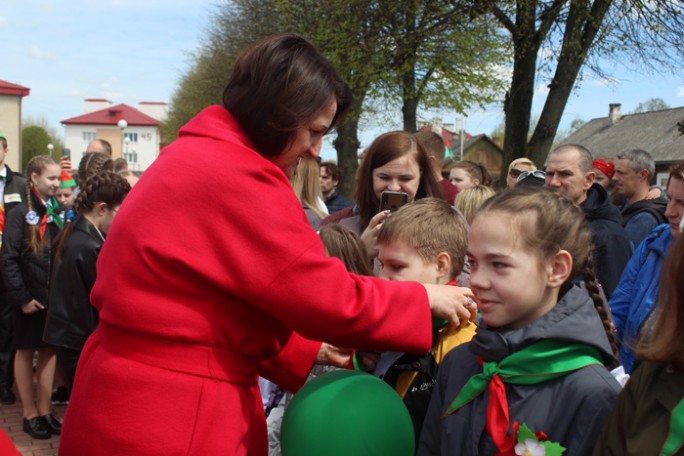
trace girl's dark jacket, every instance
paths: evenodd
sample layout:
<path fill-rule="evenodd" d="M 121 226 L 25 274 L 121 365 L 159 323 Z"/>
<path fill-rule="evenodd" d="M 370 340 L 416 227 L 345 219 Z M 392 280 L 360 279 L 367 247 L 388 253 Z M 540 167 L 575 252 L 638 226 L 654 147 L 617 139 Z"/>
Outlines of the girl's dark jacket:
<path fill-rule="evenodd" d="M 90 303 L 90 293 L 96 279 L 96 264 L 104 239 L 98 230 L 84 217 L 78 216 L 74 222 L 73 230 L 60 257 L 54 259 L 52 279 L 50 289 L 50 303 L 43 340 L 49 344 L 74 350 L 81 350 L 87 337 L 94 331 L 98 324 L 98 312 Z"/>
<path fill-rule="evenodd" d="M 28 205 L 23 201 L 10 210 L 7 216 L 5 227 L 3 234 L 1 261 L 3 280 L 6 288 L 6 296 L 8 304 L 19 308 L 34 299 L 46 307 L 48 303 L 48 295 L 51 243 L 61 229 L 54 223 L 48 223 L 46 229 L 43 241 L 45 248 L 40 252 L 34 253 L 30 250 L 28 242 L 31 227 L 26 220 Z M 31 193 L 32 207 L 40 221 L 47 210 L 38 197 Z"/>
<path fill-rule="evenodd" d="M 552 339 L 583 343 L 596 347 L 609 365 L 613 362 L 613 355 L 601 321 L 591 300 L 585 291 L 573 285 L 552 310 L 523 329 L 488 329 L 484 323 L 480 325 L 473 341 L 455 348 L 445 358 L 438 374 L 438 382 L 433 392 L 423 427 L 417 455 L 491 455 L 497 452 L 492 439 L 485 430 L 488 395 L 487 391 L 446 418 L 441 419 L 442 412 L 448 407 L 470 377 L 482 371 L 477 358 L 481 357 L 486 361 L 499 361 L 507 356 L 540 340 Z M 599 365 L 591 365 L 559 378 L 535 385 L 523 385 L 505 384 L 511 422 L 525 423 L 534 432 L 543 431 L 551 441 L 559 443 L 568 450 L 563 456 L 590 455 L 602 427 L 609 415 L 621 387 L 607 369 Z"/>

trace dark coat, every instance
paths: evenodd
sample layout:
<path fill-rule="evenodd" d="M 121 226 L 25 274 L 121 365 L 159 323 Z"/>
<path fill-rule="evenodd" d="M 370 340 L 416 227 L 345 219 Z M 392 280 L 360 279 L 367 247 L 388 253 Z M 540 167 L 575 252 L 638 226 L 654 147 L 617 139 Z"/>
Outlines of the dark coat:
<path fill-rule="evenodd" d="M 77 350 L 81 350 L 87 337 L 94 331 L 98 324 L 98 311 L 90 304 L 90 293 L 96 279 L 96 264 L 104 239 L 98 230 L 84 217 L 80 216 L 74 221 L 73 231 L 66 244 L 60 258 L 54 261 L 49 300 L 50 303 L 43 340 L 51 345 Z"/>
<path fill-rule="evenodd" d="M 633 252 L 637 248 L 640 243 L 648 236 L 655 227 L 666 222 L 665 211 L 669 200 L 664 196 L 654 200 L 641 200 L 625 206 L 621 208 L 622 220 L 623 225 Z"/>
<path fill-rule="evenodd" d="M 5 221 L 9 212 L 26 198 L 26 178 L 20 174 L 12 171 L 9 166 L 5 165 L 6 171 L 6 179 L 2 204 L 5 214 Z M 4 280 L 0 277 L 0 299 L 3 305 L 5 301 L 4 292 L 5 288 L 4 284 Z M 2 233 L 4 227 L 0 227 L 0 233 Z M 2 273 L 0 267 L 0 276 Z"/>
<path fill-rule="evenodd" d="M 598 280 L 602 286 L 607 297 L 610 298 L 620 279 L 622 273 L 632 253 L 629 241 L 622 225 L 622 217 L 618 208 L 612 203 L 606 190 L 598 184 L 594 184 L 589 190 L 585 201 L 580 204 L 592 232 L 594 244 L 594 265 Z"/>
<path fill-rule="evenodd" d="M 601 321 L 588 295 L 577 287 L 572 287 L 553 309 L 526 327 L 518 329 L 489 329 L 482 322 L 473 341 L 455 348 L 445 358 L 438 375 L 438 383 L 434 390 L 425 420 L 417 454 L 421 456 L 434 455 L 448 456 L 493 455 L 497 449 L 485 429 L 488 392 L 484 393 L 454 413 L 442 419 L 442 413 L 456 397 L 465 383 L 482 369 L 478 362 L 478 356 L 487 361 L 497 361 L 539 340 L 552 339 L 583 343 L 597 347 L 607 363 L 612 361 L 611 349 Z M 568 449 L 564 456 L 590 455 L 599 432 L 611 411 L 621 387 L 605 367 L 591 365 L 564 376 L 535 385 L 522 385 L 505 383 L 511 422 L 526 423 L 531 430 L 546 432 L 550 441 L 559 443 Z"/>
<path fill-rule="evenodd" d="M 594 456 L 635 456 L 660 454 L 669 431 L 671 412 L 684 396 L 684 372 L 671 366 L 653 362 L 643 362 L 636 370 L 619 396 L 614 410 L 600 436 L 593 453 Z M 675 454 L 684 455 L 684 449 Z"/>
<path fill-rule="evenodd" d="M 18 308 L 34 299 L 47 307 L 50 263 L 50 250 L 51 242 L 60 230 L 55 223 L 48 223 L 44 239 L 45 249 L 37 254 L 30 250 L 28 244 L 30 226 L 26 220 L 29 205 L 24 201 L 15 206 L 7 215 L 0 258 L 7 299 L 8 303 Z M 35 195 L 31 194 L 33 209 L 40 220 L 46 212 L 46 209 L 40 200 Z"/>
<path fill-rule="evenodd" d="M 329 214 L 332 214 L 341 210 L 348 207 L 354 206 L 354 202 L 349 199 L 345 197 L 340 193 L 339 189 L 336 188 L 331 196 L 325 199 L 325 204 L 328 209 Z"/>

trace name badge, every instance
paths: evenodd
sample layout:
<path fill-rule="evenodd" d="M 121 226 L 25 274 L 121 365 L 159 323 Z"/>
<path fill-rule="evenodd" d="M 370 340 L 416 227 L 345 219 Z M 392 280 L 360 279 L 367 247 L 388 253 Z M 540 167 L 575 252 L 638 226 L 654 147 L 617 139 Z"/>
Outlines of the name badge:
<path fill-rule="evenodd" d="M 14 193 L 10 194 L 5 194 L 4 197 L 4 202 L 5 204 L 10 203 L 20 203 L 22 200 L 21 195 L 18 193 Z"/>

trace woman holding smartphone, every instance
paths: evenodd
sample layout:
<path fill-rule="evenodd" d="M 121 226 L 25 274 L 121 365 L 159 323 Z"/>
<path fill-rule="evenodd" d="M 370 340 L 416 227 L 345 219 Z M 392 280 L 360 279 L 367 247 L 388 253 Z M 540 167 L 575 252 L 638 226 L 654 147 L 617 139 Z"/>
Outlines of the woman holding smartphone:
<path fill-rule="evenodd" d="M 392 209 L 382 210 L 383 192 L 401 192 L 406 194 L 406 202 L 427 197 L 441 197 L 442 192 L 440 186 L 431 170 L 429 158 L 426 152 L 410 133 L 399 131 L 393 131 L 383 134 L 375 139 L 364 153 L 357 175 L 355 198 L 356 206 L 338 212 L 325 219 L 321 224 L 340 223 L 361 236 L 372 258 L 378 256 L 377 235 L 382 222 L 387 218 Z M 385 195 L 385 200 L 399 201 L 398 195 Z"/>

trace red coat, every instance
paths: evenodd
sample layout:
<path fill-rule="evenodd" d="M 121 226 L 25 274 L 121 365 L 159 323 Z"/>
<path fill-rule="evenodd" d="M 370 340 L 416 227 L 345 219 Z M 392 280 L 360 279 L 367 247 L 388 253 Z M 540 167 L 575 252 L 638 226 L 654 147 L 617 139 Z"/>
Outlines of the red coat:
<path fill-rule="evenodd" d="M 426 353 L 431 344 L 431 318 L 425 288 L 415 283 L 388 282 L 349 274 L 339 260 L 326 257 L 321 241 L 310 227 L 284 173 L 253 150 L 253 146 L 229 113 L 219 106 L 209 107 L 181 129 L 179 139 L 164 149 L 123 203 L 98 259 L 97 281 L 90 299 L 100 312 L 100 325 L 83 349 L 61 439 L 60 455 L 267 455 L 265 420 L 256 378 L 259 374 L 294 392 L 303 382 L 321 345 L 296 335 L 349 347 Z"/>

